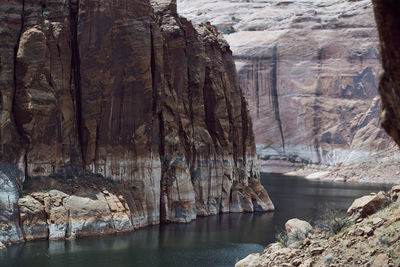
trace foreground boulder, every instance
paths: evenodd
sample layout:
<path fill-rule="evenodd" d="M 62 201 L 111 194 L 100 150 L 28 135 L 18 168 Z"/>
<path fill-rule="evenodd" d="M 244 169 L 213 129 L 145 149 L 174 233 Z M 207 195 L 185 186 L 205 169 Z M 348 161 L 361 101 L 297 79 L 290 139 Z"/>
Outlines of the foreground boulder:
<path fill-rule="evenodd" d="M 362 218 L 364 218 L 372 214 L 386 206 L 390 201 L 390 200 L 386 194 L 382 191 L 380 193 L 364 196 L 359 198 L 355 200 L 354 201 L 347 211 L 347 214 L 352 217 L 352 219 L 356 220 Z"/>
<path fill-rule="evenodd" d="M 306 221 L 301 220 L 296 218 L 292 219 L 291 219 L 286 222 L 285 227 L 287 234 L 289 238 L 289 243 L 297 237 L 298 235 L 304 238 L 306 237 L 308 233 L 312 230 L 312 226 Z"/>

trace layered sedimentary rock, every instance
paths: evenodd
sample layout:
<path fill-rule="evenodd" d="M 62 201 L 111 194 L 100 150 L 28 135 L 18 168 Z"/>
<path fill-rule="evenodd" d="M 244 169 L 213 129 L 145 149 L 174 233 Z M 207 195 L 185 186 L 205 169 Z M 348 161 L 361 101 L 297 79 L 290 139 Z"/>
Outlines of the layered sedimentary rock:
<path fill-rule="evenodd" d="M 1 26 L 0 113 L 1 119 L 0 160 L 20 171 L 20 177 L 13 175 L 13 192 L 18 192 L 16 185 L 23 182 L 23 177 L 62 177 L 70 179 L 84 177 L 87 172 L 97 174 L 99 178 L 122 182 L 132 193 L 123 209 L 121 217 L 107 211 L 107 207 L 117 195 L 107 195 L 101 187 L 87 199 L 75 195 L 75 191 L 63 192 L 63 188 L 44 194 L 30 193 L 19 201 L 20 225 L 24 239 L 73 236 L 75 228 L 87 235 L 127 230 L 161 222 L 188 222 L 196 217 L 226 212 L 259 211 L 272 210 L 273 206 L 264 188 L 260 185 L 251 120 L 245 98 L 240 89 L 232 54 L 227 43 L 215 29 L 206 25 L 193 27 L 191 23 L 177 15 L 175 1 L 100 1 L 94 0 L 66 1 L 25 1 L 2 1 Z M 10 205 L 11 214 L 18 217 L 17 195 Z M 94 225 L 85 232 L 78 227 L 86 219 Z M 18 229 L 18 224 L 2 215 L 2 222 L 12 224 Z M 19 240 L 17 236 L 5 240 Z"/>
<path fill-rule="evenodd" d="M 391 142 L 379 125 L 380 102 L 377 91 L 378 74 L 380 69 L 377 32 L 373 16 L 372 4 L 369 0 L 353 1 L 334 0 L 326 1 L 250 1 L 245 2 L 225 0 L 216 1 L 200 0 L 195 1 L 179 0 L 180 13 L 198 23 L 208 20 L 223 32 L 233 51 L 242 89 L 248 100 L 253 121 L 258 154 L 265 159 L 288 159 L 293 162 L 310 162 L 327 164 L 348 163 L 358 161 L 377 151 L 387 148 Z"/>

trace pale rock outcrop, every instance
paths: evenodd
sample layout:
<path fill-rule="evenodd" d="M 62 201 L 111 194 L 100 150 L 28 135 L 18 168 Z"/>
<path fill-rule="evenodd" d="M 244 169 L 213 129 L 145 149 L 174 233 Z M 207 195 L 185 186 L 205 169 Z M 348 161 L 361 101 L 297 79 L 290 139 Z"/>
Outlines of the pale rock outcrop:
<path fill-rule="evenodd" d="M 393 186 L 390 192 L 390 194 L 392 201 L 397 201 L 399 197 L 400 193 L 400 185 L 395 185 L 397 186 Z"/>
<path fill-rule="evenodd" d="M 22 239 L 22 234 L 19 225 L 19 217 L 18 206 L 19 190 L 24 177 L 21 172 L 17 169 L 15 165 L 3 163 L 0 163 L 0 242 L 19 241 Z"/>
<path fill-rule="evenodd" d="M 178 12 L 197 23 L 208 21 L 224 32 L 226 38 L 232 49 L 239 74 L 241 87 L 249 102 L 251 116 L 253 120 L 257 152 L 261 158 L 269 162 L 263 170 L 286 171 L 293 167 L 280 163 L 281 159 L 303 164 L 310 162 L 332 165 L 344 162 L 348 164 L 362 160 L 374 153 L 388 147 L 391 142 L 379 125 L 380 102 L 377 91 L 377 84 L 380 67 L 379 63 L 378 38 L 373 16 L 372 4 L 369 0 L 353 1 L 334 0 L 324 1 L 287 1 L 275 0 L 271 1 L 195 0 L 178 0 Z"/>
<path fill-rule="evenodd" d="M 299 233 L 305 237 L 307 234 L 312 228 L 312 226 L 306 221 L 295 218 L 288 220 L 285 224 L 285 228 L 289 238 L 296 233 Z"/>
<path fill-rule="evenodd" d="M 259 261 L 259 255 L 258 253 L 249 254 L 249 255 L 243 259 L 239 261 L 235 264 L 235 267 L 246 267 L 254 265 L 257 265 L 257 263 L 262 263 L 260 262 Z"/>
<path fill-rule="evenodd" d="M 25 240 L 42 239 L 54 239 L 71 238 L 131 231 L 135 228 L 133 224 L 132 225 L 130 208 L 122 195 L 118 196 L 106 190 L 94 194 L 90 191 L 86 194 L 70 195 L 57 190 L 51 190 L 48 192 L 37 192 L 20 199 L 19 204 L 22 230 L 23 228 Z"/>

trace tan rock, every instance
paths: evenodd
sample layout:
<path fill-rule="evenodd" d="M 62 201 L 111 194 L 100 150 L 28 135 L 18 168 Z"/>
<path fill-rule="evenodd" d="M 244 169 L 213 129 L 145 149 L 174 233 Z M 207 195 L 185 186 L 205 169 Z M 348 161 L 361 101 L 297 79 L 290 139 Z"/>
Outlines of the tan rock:
<path fill-rule="evenodd" d="M 6 249 L 6 247 L 0 240 L 0 250 L 5 249 Z"/>
<path fill-rule="evenodd" d="M 313 265 L 313 259 L 309 258 L 309 259 L 304 260 L 302 264 L 298 265 L 301 267 L 312 267 Z"/>
<path fill-rule="evenodd" d="M 347 214 L 353 218 L 355 220 L 361 218 L 365 218 L 365 217 L 374 213 L 385 206 L 390 202 L 389 198 L 385 195 L 386 194 L 382 191 L 375 195 L 369 195 L 361 197 L 355 200 L 354 201 L 347 211 Z"/>
<path fill-rule="evenodd" d="M 20 198 L 18 202 L 19 210 L 20 224 L 23 231 L 24 237 L 25 240 L 46 239 L 49 237 L 49 230 L 47 222 L 47 214 L 45 208 L 44 203 L 39 201 L 31 196 L 25 196 L 27 197 Z"/>
<path fill-rule="evenodd" d="M 247 267 L 254 266 L 258 260 L 260 255 L 257 253 L 255 254 L 250 254 L 245 258 L 239 261 L 235 264 L 235 267 Z"/>
<path fill-rule="evenodd" d="M 380 254 L 378 255 L 377 255 L 374 261 L 371 266 L 372 267 L 387 267 L 388 265 L 389 257 L 385 254 Z"/>
<path fill-rule="evenodd" d="M 305 237 L 310 230 L 312 230 L 312 227 L 308 222 L 295 218 L 287 221 L 285 225 L 285 228 L 289 236 L 289 237 L 294 234 L 296 233 L 300 233 L 301 234 Z"/>

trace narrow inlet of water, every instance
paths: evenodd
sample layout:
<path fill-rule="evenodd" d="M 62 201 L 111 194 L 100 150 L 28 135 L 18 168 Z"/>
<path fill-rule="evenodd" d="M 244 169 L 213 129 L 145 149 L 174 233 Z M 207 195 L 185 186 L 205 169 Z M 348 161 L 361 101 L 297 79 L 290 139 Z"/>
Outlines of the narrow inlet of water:
<path fill-rule="evenodd" d="M 251 253 L 261 252 L 268 243 L 274 242 L 274 237 L 278 231 L 283 229 L 285 223 L 288 219 L 295 218 L 310 220 L 316 220 L 329 208 L 347 209 L 355 198 L 380 190 L 383 186 L 377 185 L 337 183 L 310 181 L 300 177 L 293 177 L 276 174 L 262 174 L 262 183 L 268 191 L 276 207 L 276 211 L 272 213 L 236 214 L 226 214 L 204 218 L 199 218 L 190 224 L 172 224 L 149 227 L 128 234 L 63 241 L 36 241 L 16 245 L 0 252 L 0 267 L 7 267 L 104 267 L 116 267 L 123 266 L 148 267 L 152 266 L 175 267 L 233 266 L 237 260 L 243 258 Z"/>

